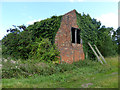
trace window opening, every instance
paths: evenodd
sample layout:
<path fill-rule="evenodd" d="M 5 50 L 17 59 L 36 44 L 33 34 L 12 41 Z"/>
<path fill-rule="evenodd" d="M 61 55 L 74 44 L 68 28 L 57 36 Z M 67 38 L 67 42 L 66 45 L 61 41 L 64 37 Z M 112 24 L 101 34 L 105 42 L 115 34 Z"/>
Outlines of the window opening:
<path fill-rule="evenodd" d="M 75 43 L 75 28 L 70 29 L 72 30 L 72 43 Z"/>
<path fill-rule="evenodd" d="M 72 34 L 71 32 L 72 36 L 71 34 L 72 38 L 72 43 L 75 43 L 80 44 L 80 30 L 76 28 L 74 28 L 72 26 L 71 30 Z"/>

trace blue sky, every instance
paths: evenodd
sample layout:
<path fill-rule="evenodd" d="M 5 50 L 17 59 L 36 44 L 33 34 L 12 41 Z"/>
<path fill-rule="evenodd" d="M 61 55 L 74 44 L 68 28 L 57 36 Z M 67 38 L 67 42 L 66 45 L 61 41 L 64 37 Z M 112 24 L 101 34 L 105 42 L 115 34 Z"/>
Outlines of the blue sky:
<path fill-rule="evenodd" d="M 27 25 L 31 24 L 36 21 L 39 21 L 44 19 L 49 18 L 54 15 L 58 15 L 56 16 L 62 15 L 74 9 L 75 9 L 78 11 L 76 12 L 88 14 L 93 18 L 97 18 L 96 19 L 101 21 L 102 24 L 108 27 L 114 27 L 115 29 L 119 26 L 117 26 L 118 20 L 118 3 L 116 2 L 83 2 L 83 0 L 80 2 L 74 2 L 74 0 L 70 0 L 69 2 L 1 2 L 0 5 L 0 13 L 3 13 L 0 16 L 1 21 L 0 24 L 0 39 L 2 39 L 4 35 L 8 34 L 7 33 L 6 30 L 10 28 L 13 28 L 12 25 L 23 25 L 21 24 Z"/>

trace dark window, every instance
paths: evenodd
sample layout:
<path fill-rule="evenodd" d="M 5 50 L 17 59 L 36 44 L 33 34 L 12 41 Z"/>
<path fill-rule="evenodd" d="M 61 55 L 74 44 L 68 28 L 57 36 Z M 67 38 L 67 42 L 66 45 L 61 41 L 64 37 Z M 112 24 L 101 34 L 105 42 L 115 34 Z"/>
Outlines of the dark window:
<path fill-rule="evenodd" d="M 75 43 L 75 28 L 70 29 L 72 30 L 72 43 Z"/>
<path fill-rule="evenodd" d="M 76 28 L 73 28 L 72 26 L 71 30 L 72 34 L 71 32 L 72 36 L 72 43 L 75 43 L 80 44 L 80 30 Z"/>

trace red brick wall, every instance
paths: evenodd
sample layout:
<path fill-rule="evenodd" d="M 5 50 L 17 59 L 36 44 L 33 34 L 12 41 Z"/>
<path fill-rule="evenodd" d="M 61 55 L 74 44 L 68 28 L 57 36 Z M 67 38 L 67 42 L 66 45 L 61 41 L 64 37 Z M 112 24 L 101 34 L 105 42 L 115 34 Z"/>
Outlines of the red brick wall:
<path fill-rule="evenodd" d="M 77 22 L 76 11 L 74 10 L 70 12 L 69 12 L 63 16 L 61 21 L 61 25 L 55 37 L 55 44 L 57 44 L 58 48 L 60 51 L 61 61 L 69 63 L 73 63 L 75 61 L 84 60 L 84 54 L 82 46 L 82 44 L 77 44 L 71 43 L 71 27 L 78 28 Z"/>

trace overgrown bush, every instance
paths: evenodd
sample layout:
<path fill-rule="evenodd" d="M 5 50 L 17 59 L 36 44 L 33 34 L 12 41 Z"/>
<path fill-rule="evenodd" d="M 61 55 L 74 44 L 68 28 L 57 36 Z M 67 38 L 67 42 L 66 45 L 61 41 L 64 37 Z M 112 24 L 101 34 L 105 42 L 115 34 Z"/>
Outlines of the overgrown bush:
<path fill-rule="evenodd" d="M 59 52 L 60 53 L 57 49 L 56 45 L 51 43 L 47 37 L 46 39 L 40 38 L 41 40 L 38 39 L 35 43 L 35 44 L 32 45 L 32 49 L 30 53 L 32 58 L 38 60 L 38 62 L 43 60 L 44 61 L 50 62 L 51 61 L 57 61 L 59 56 Z"/>

